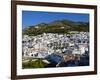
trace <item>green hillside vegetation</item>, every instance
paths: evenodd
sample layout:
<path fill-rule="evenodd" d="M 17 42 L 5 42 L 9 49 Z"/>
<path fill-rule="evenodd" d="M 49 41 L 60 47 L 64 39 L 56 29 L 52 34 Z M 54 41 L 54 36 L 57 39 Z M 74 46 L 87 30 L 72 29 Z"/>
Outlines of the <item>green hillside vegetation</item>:
<path fill-rule="evenodd" d="M 38 60 L 34 61 L 31 60 L 27 62 L 23 62 L 22 65 L 23 69 L 28 68 L 43 68 L 48 65 L 48 64 L 42 61 L 42 59 L 36 59 Z"/>
<path fill-rule="evenodd" d="M 47 23 L 41 23 L 36 25 L 30 26 L 28 26 L 28 28 L 23 29 L 23 34 L 30 35 L 35 35 L 33 36 L 38 35 L 44 33 L 56 33 L 61 34 L 59 33 L 66 34 L 67 34 L 71 31 L 80 31 L 78 32 L 83 31 L 88 32 L 89 30 L 89 23 L 87 22 L 88 23 L 84 22 L 75 22 L 67 20 L 58 20 L 54 21 L 50 23 L 46 24 Z M 36 27 L 37 25 L 38 27 L 39 28 Z"/>

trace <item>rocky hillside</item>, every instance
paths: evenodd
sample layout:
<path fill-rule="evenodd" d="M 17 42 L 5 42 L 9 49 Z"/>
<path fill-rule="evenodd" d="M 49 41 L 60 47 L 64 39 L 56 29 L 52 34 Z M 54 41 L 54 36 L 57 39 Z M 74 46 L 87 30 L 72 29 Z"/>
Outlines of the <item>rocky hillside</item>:
<path fill-rule="evenodd" d="M 58 33 L 58 34 L 62 33 L 67 34 L 71 31 L 84 31 L 88 32 L 89 30 L 89 23 L 87 22 L 75 22 L 67 20 L 57 20 L 52 22 L 51 22 L 47 24 L 48 23 L 41 23 L 36 25 L 28 26 L 27 28 L 23 29 L 23 34 L 32 35 L 36 35 L 44 33 Z"/>

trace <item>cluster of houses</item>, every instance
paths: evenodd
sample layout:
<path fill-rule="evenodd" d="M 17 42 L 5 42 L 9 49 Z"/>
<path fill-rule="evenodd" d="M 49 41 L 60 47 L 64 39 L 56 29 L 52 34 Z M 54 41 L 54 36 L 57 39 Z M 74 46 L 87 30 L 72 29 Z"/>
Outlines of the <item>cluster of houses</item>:
<path fill-rule="evenodd" d="M 62 58 L 60 59 L 58 59 L 58 62 L 57 59 L 56 60 L 57 64 L 60 61 L 61 63 L 62 59 L 65 61 L 66 61 L 74 56 L 74 55 L 78 55 L 80 56 L 85 54 L 89 55 L 89 32 L 82 32 L 72 31 L 68 34 L 64 34 L 50 33 L 44 33 L 40 35 L 34 36 L 23 35 L 22 42 L 22 49 L 23 49 L 22 51 L 23 57 L 41 58 L 47 59 L 49 62 L 49 58 L 55 56 L 54 58 L 56 58 L 56 57 L 57 56 Z M 69 58 L 68 59 L 68 55 L 71 55 L 71 57 Z M 58 66 L 58 64 L 56 65 Z"/>

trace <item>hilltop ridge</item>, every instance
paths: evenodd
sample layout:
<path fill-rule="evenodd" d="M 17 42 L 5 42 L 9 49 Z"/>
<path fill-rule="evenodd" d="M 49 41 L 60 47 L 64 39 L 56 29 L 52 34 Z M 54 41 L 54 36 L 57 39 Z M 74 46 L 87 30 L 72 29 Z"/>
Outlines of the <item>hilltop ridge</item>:
<path fill-rule="evenodd" d="M 71 31 L 80 31 L 78 32 L 82 31 L 89 32 L 89 22 L 76 22 L 68 20 L 62 19 L 64 20 L 56 20 L 49 23 L 42 23 L 35 25 L 28 26 L 28 27 L 23 29 L 23 34 L 28 35 L 36 35 L 44 33 L 56 33 L 61 34 L 59 33 L 67 34 Z"/>

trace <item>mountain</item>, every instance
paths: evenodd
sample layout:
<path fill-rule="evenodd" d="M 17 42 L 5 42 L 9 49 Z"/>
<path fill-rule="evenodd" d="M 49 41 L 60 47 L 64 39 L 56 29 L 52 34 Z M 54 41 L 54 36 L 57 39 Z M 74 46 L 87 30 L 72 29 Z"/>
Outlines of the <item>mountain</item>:
<path fill-rule="evenodd" d="M 28 26 L 27 28 L 23 29 L 23 34 L 32 35 L 36 35 L 44 33 L 59 33 L 57 34 L 62 33 L 67 34 L 71 31 L 84 31 L 88 32 L 89 30 L 89 23 L 87 22 L 76 22 L 68 20 L 56 20 L 52 22 L 51 22 L 47 24 L 48 23 L 41 23 L 36 25 Z"/>

